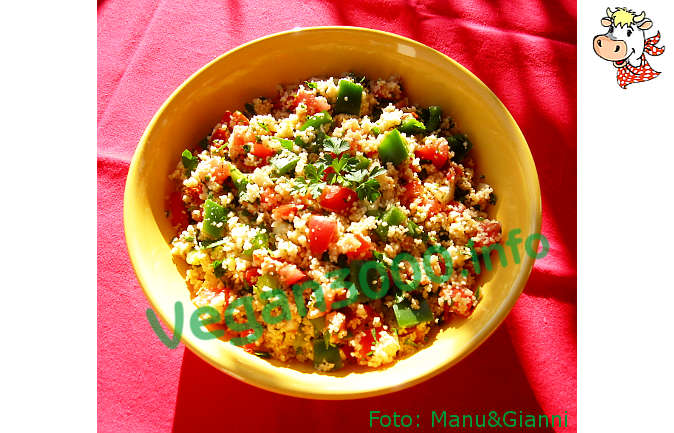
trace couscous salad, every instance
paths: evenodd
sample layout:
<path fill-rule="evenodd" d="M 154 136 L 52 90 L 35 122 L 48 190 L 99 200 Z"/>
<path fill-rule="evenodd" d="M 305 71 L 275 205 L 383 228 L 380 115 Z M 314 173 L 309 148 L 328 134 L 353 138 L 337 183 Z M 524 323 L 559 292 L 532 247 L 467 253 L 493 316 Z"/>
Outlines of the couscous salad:
<path fill-rule="evenodd" d="M 481 299 L 472 259 L 485 247 L 501 241 L 501 225 L 485 212 L 495 199 L 492 188 L 477 175 L 470 155 L 471 143 L 439 106 L 421 107 L 410 104 L 400 78 L 372 79 L 345 73 L 339 77 L 315 78 L 296 84 L 279 86 L 275 98 L 258 97 L 246 105 L 244 111 L 227 111 L 208 137 L 195 147 L 185 150 L 172 176 L 177 190 L 167 200 L 167 214 L 179 232 L 172 242 L 172 255 L 190 264 L 185 277 L 195 305 L 215 307 L 224 326 L 227 306 L 239 305 L 229 313 L 238 324 L 254 313 L 262 328 L 260 335 L 247 339 L 243 349 L 258 355 L 284 361 L 295 359 L 313 363 L 318 371 L 331 371 L 350 363 L 377 368 L 418 350 L 428 340 L 428 333 L 457 315 L 468 317 Z M 227 337 L 240 339 L 254 332 L 227 330 Z M 274 320 L 266 320 L 265 307 L 272 309 Z M 251 299 L 245 309 L 237 299 Z"/>

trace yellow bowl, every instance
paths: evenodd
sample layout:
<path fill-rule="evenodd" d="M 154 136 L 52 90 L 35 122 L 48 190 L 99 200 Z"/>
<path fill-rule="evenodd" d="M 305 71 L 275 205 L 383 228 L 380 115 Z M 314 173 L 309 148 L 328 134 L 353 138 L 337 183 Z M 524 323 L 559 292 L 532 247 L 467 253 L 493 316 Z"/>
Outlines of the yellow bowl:
<path fill-rule="evenodd" d="M 211 130 L 226 109 L 241 108 L 245 102 L 259 95 L 273 95 L 277 84 L 296 82 L 310 77 L 352 71 L 375 77 L 401 76 L 412 103 L 420 105 L 439 105 L 456 120 L 459 129 L 469 134 L 475 146 L 472 154 L 499 198 L 492 214 L 503 223 L 504 235 L 513 229 L 521 229 L 523 237 L 540 232 L 541 210 L 538 176 L 528 146 L 517 124 L 497 97 L 472 73 L 445 55 L 413 40 L 392 34 L 368 29 L 344 27 L 321 27 L 295 30 L 272 35 L 250 42 L 224 54 L 203 67 L 183 83 L 167 100 L 152 119 L 141 139 L 131 162 L 124 196 L 124 223 L 127 245 L 134 269 L 149 301 L 164 322 L 174 330 L 174 304 L 179 300 L 185 308 L 184 344 L 203 359 L 224 372 L 263 389 L 300 397 L 327 399 L 345 399 L 371 396 L 399 390 L 425 380 L 455 364 L 473 350 L 493 332 L 512 308 L 524 287 L 534 261 L 520 248 L 521 260 L 483 275 L 483 297 L 475 311 L 468 319 L 453 322 L 438 333 L 432 343 L 417 353 L 380 370 L 344 370 L 332 375 L 313 372 L 311 366 L 271 362 L 246 353 L 241 349 L 219 340 L 200 340 L 190 331 L 189 318 L 194 309 L 185 283 L 171 256 L 169 242 L 174 234 L 164 212 L 164 198 L 170 187 L 168 175 L 175 167 L 183 150 L 194 145 Z"/>

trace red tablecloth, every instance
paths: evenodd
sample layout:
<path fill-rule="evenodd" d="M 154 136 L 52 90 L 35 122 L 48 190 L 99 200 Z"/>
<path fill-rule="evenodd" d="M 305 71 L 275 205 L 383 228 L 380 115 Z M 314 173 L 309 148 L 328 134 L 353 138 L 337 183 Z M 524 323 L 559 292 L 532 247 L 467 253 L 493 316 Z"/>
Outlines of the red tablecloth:
<path fill-rule="evenodd" d="M 98 0 L 98 424 L 100 432 L 144 432 L 287 431 L 351 432 L 368 430 L 368 410 L 422 415 L 423 425 L 430 427 L 430 410 L 446 410 L 450 413 L 485 413 L 491 410 L 568 415 L 569 428 L 556 431 L 576 431 L 576 2 L 531 0 L 502 1 L 468 0 L 332 0 L 216 1 Z M 127 257 L 122 222 L 123 190 L 131 156 L 147 123 L 166 97 L 194 71 L 223 52 L 258 37 L 298 26 L 345 25 L 375 28 L 408 36 L 443 52 L 469 68 L 495 92 L 515 117 L 528 141 L 538 169 L 543 197 L 543 232 L 552 245 L 548 256 L 537 262 L 527 287 L 503 326 L 478 349 L 456 367 L 416 387 L 387 396 L 343 402 L 325 402 L 286 397 L 254 388 L 219 372 L 181 346 L 169 351 L 156 337 L 145 318 L 146 301 Z"/>

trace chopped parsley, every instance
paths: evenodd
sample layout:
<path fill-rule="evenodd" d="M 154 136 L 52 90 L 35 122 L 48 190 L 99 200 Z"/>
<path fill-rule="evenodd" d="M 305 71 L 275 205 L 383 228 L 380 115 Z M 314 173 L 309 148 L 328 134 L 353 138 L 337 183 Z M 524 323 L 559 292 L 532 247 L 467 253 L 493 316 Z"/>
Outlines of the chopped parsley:
<path fill-rule="evenodd" d="M 183 151 L 181 158 L 187 176 L 191 175 L 192 171 L 196 168 L 200 160 L 195 156 L 187 149 Z"/>
<path fill-rule="evenodd" d="M 294 188 L 301 194 L 311 194 L 314 199 L 320 196 L 324 187 L 329 184 L 335 184 L 352 189 L 357 193 L 359 199 L 373 202 L 380 197 L 380 183 L 374 178 L 386 172 L 384 167 L 358 168 L 362 162 L 358 158 L 344 153 L 350 149 L 350 143 L 346 140 L 333 137 L 326 137 L 322 142 L 322 148 L 325 152 L 319 160 L 312 164 L 307 164 L 304 168 L 305 176 L 296 178 Z"/>
<path fill-rule="evenodd" d="M 224 274 L 224 270 L 222 266 L 222 260 L 218 260 L 213 263 L 213 267 L 214 273 L 216 278 L 221 278 Z"/>
<path fill-rule="evenodd" d="M 270 132 L 269 126 L 265 123 L 261 122 L 257 122 L 258 125 L 263 129 L 268 132 Z"/>
<path fill-rule="evenodd" d="M 330 152 L 338 155 L 344 153 L 350 149 L 350 143 L 346 140 L 335 137 L 327 137 L 323 142 L 323 148 L 326 152 Z"/>
<path fill-rule="evenodd" d="M 318 88 L 317 83 L 313 82 L 306 81 L 308 82 L 304 83 L 306 84 L 306 86 L 312 89 L 316 89 Z"/>

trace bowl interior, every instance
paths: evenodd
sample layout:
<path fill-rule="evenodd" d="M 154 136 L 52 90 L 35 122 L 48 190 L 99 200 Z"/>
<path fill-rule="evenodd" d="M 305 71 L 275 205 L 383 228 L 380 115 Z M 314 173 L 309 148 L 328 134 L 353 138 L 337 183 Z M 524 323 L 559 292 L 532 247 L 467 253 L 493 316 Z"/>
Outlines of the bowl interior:
<path fill-rule="evenodd" d="M 182 301 L 186 317 L 182 341 L 192 350 L 217 368 L 256 386 L 291 395 L 319 398 L 344 398 L 363 397 L 391 391 L 416 383 L 454 364 L 476 347 L 493 331 L 509 312 L 523 288 L 533 263 L 520 243 L 521 262 L 515 265 L 508 247 L 508 265 L 482 275 L 482 299 L 474 313 L 466 320 L 455 321 L 438 333 L 430 345 L 414 355 L 380 370 L 344 370 L 334 375 L 318 374 L 305 366 L 281 364 L 258 358 L 219 340 L 200 341 L 189 329 L 189 316 L 194 311 L 183 279 L 171 256 L 169 242 L 174 234 L 164 212 L 164 199 L 171 186 L 168 175 L 175 167 L 183 150 L 194 145 L 209 132 L 226 109 L 242 108 L 245 102 L 259 95 L 273 96 L 277 83 L 290 83 L 316 76 L 352 71 L 372 77 L 387 77 L 392 74 L 400 75 L 413 103 L 420 105 L 439 105 L 456 120 L 459 129 L 468 134 L 474 144 L 473 156 L 477 162 L 479 171 L 494 188 L 499 200 L 491 213 L 502 222 L 504 237 L 511 229 L 520 229 L 522 238 L 540 231 L 540 193 L 535 167 L 527 145 L 516 123 L 493 93 L 468 71 L 442 54 L 414 41 L 378 31 L 350 28 L 315 28 L 278 34 L 247 44 L 216 59 L 187 80 L 167 101 L 150 123 L 134 155 L 127 182 L 124 207 L 125 230 L 131 259 L 142 286 L 155 310 L 170 328 L 174 327 L 174 303 Z"/>

